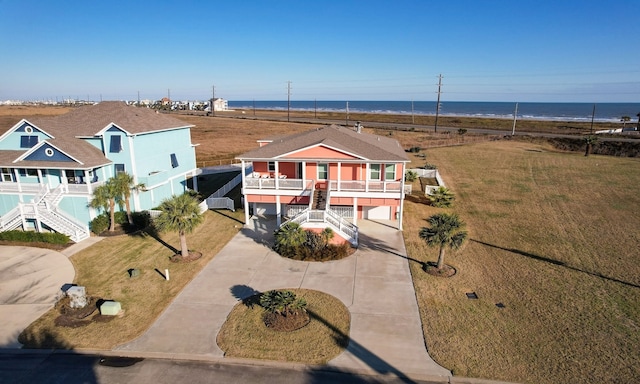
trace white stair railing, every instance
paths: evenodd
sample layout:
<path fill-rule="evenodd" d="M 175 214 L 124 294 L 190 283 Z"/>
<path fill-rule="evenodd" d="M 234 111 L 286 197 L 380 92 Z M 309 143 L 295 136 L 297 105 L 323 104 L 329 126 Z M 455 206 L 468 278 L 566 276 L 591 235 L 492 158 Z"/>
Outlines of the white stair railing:
<path fill-rule="evenodd" d="M 347 239 L 352 245 L 357 246 L 358 242 L 358 230 L 357 226 L 342 217 L 329 209 L 321 210 L 316 210 L 306 209 L 289 220 L 282 224 L 283 225 L 289 222 L 294 222 L 303 226 L 307 223 L 323 223 L 327 225 Z"/>

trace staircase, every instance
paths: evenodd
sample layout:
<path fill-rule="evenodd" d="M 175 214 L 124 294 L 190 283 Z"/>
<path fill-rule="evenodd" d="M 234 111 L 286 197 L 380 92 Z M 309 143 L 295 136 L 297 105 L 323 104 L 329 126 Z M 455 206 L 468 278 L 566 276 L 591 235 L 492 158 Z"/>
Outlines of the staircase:
<path fill-rule="evenodd" d="M 15 208 L 0 218 L 0 231 L 14 230 L 22 226 L 24 220 L 33 219 L 60 233 L 66 234 L 72 241 L 77 242 L 84 240 L 90 236 L 89 229 L 63 213 L 57 209 L 57 205 L 62 199 L 64 190 L 62 185 L 52 191 L 45 187 L 36 195 L 31 203 L 21 203 Z"/>
<path fill-rule="evenodd" d="M 316 226 L 313 224 L 321 223 L 331 228 L 341 236 L 349 241 L 354 246 L 358 246 L 358 227 L 340 216 L 330 209 L 318 210 L 305 209 L 283 224 L 284 225 L 289 222 L 294 222 L 300 224 L 303 228 L 307 226 Z"/>
<path fill-rule="evenodd" d="M 314 191 L 312 209 L 315 210 L 326 210 L 327 194 L 326 190 L 319 189 L 315 189 Z"/>

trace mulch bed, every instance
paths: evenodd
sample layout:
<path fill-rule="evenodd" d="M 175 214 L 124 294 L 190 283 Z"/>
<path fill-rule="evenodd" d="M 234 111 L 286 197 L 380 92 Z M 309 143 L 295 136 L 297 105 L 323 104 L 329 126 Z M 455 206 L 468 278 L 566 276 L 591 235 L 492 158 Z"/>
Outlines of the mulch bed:
<path fill-rule="evenodd" d="M 200 252 L 190 251 L 188 257 L 184 258 L 182 256 L 180 253 L 174 254 L 174 255 L 170 257 L 170 261 L 176 263 L 186 263 L 194 261 L 199 259 L 204 255 Z"/>
<path fill-rule="evenodd" d="M 309 314 L 305 311 L 299 311 L 295 313 L 290 313 L 285 316 L 277 313 L 268 312 L 264 314 L 263 319 L 265 326 L 273 330 L 283 332 L 289 332 L 297 330 L 309 324 L 310 320 Z"/>
<path fill-rule="evenodd" d="M 92 297 L 87 297 L 87 305 L 82 308 L 71 308 L 69 297 L 64 297 L 55 304 L 55 308 L 61 313 L 54 321 L 55 326 L 74 328 L 82 327 L 88 325 L 93 322 L 98 322 L 102 323 L 111 321 L 116 316 L 105 316 L 100 314 L 99 312 L 93 315 L 98 309 L 99 303 L 103 302 L 100 298 Z"/>
<path fill-rule="evenodd" d="M 457 271 L 453 266 L 446 264 L 443 265 L 442 269 L 438 269 L 436 263 L 431 262 L 423 264 L 423 270 L 427 273 L 433 276 L 440 277 L 451 277 L 455 275 Z"/>

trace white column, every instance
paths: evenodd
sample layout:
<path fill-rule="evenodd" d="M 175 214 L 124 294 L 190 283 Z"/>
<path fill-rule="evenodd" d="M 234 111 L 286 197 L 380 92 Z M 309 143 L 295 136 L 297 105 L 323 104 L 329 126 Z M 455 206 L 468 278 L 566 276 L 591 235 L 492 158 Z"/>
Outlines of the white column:
<path fill-rule="evenodd" d="M 365 178 L 364 176 L 365 182 L 365 192 L 368 192 L 369 185 L 370 171 L 370 165 L 371 164 L 367 163 L 364 165 L 366 166 L 365 171 Z"/>
<path fill-rule="evenodd" d="M 245 220 L 245 225 L 248 225 L 250 220 L 249 209 L 249 204 L 248 200 L 245 195 L 244 198 L 244 202 Z"/>
<path fill-rule="evenodd" d="M 353 208 L 354 212 L 353 219 L 353 224 L 356 225 L 357 225 L 358 216 L 357 197 L 354 197 L 353 200 Z"/>
<path fill-rule="evenodd" d="M 402 230 L 403 229 L 402 225 L 403 219 L 403 210 L 405 193 L 404 192 L 405 183 L 404 176 L 404 171 L 405 163 L 404 163 L 400 165 L 401 173 L 400 171 L 401 177 L 401 183 L 400 198 L 400 202 L 398 220 L 398 230 Z"/>
<path fill-rule="evenodd" d="M 338 170 L 337 183 L 337 189 L 339 192 L 340 188 L 341 172 L 341 162 L 338 162 L 337 165 Z"/>
<path fill-rule="evenodd" d="M 279 188 L 279 163 L 280 162 L 276 161 L 274 163 L 274 169 L 275 185 L 275 189 L 278 190 Z"/>
<path fill-rule="evenodd" d="M 281 209 L 280 196 L 278 195 L 276 195 L 276 222 L 278 227 L 281 225 L 282 221 L 281 213 Z"/>
<path fill-rule="evenodd" d="M 197 169 L 193 171 L 192 172 L 193 188 L 197 193 L 198 191 L 198 184 Z M 244 176 L 244 173 L 243 174 Z"/>

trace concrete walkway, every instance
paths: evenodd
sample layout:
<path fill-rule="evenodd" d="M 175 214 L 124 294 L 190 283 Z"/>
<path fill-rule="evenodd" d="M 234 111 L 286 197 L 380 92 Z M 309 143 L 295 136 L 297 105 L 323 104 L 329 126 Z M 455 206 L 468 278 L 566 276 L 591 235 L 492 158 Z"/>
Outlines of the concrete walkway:
<path fill-rule="evenodd" d="M 22 344 L 18 342 L 18 335 L 30 324 L 41 316 L 54 305 L 63 285 L 72 283 L 75 275 L 75 271 L 71 263 L 65 255 L 59 252 L 47 249 L 18 246 L 0 246 L 0 318 L 2 326 L 0 328 L 0 348 L 21 348 Z"/>
<path fill-rule="evenodd" d="M 232 308 L 242 299 L 258 291 L 283 288 L 303 288 L 319 290 L 337 297 L 349 308 L 351 315 L 350 343 L 346 351 L 329 362 L 333 368 L 359 372 L 414 377 L 450 377 L 451 373 L 434 362 L 427 353 L 423 336 L 420 318 L 402 235 L 391 224 L 360 221 L 360 248 L 355 254 L 343 260 L 321 263 L 302 262 L 282 258 L 270 249 L 275 221 L 253 221 L 253 228 L 246 228 L 232 239 L 178 296 L 146 333 L 132 342 L 119 346 L 116 351 L 187 358 L 198 356 L 202 358 L 220 358 L 225 355 L 215 342 L 217 334 Z"/>

